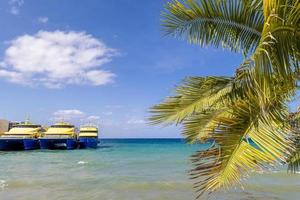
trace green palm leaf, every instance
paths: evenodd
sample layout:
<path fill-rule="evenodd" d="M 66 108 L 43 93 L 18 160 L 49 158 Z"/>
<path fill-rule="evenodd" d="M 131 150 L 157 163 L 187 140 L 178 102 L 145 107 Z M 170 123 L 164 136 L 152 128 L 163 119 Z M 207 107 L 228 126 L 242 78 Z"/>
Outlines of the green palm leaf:
<path fill-rule="evenodd" d="M 273 1 L 264 1 L 265 5 L 264 7 L 265 21 L 260 41 L 255 52 L 251 57 L 254 63 L 257 73 L 260 73 L 268 83 L 268 85 L 271 85 L 272 76 L 275 75 L 294 81 L 294 79 L 289 78 L 297 71 L 299 71 L 299 57 L 300 48 L 299 50 L 300 32 L 300 19 L 299 15 L 300 11 L 300 5 L 299 1 L 283 1 L 275 0 Z"/>
<path fill-rule="evenodd" d="M 205 112 L 196 113 L 189 117 L 185 120 L 183 122 L 183 129 L 182 133 L 185 137 L 187 141 L 187 142 L 192 143 L 199 142 L 197 141 L 203 142 L 207 141 L 206 140 L 211 138 L 214 132 L 216 127 L 218 126 L 218 121 L 214 119 L 224 116 L 228 115 L 227 109 L 226 108 L 222 108 L 218 110 L 212 110 L 214 109 L 203 111 Z"/>
<path fill-rule="evenodd" d="M 252 52 L 256 47 L 260 39 L 263 26 L 263 14 L 261 4 L 254 1 L 238 1 L 233 0 L 223 1 L 204 0 L 196 1 L 184 0 L 183 3 L 176 0 L 166 6 L 166 12 L 162 14 L 164 15 L 163 25 L 167 34 L 171 34 L 182 37 L 187 38 L 189 42 L 199 44 L 202 46 L 211 45 L 218 47 L 222 46 L 235 52 L 242 51 L 246 55 L 249 51 Z M 250 6 L 252 2 L 256 5 Z"/>
<path fill-rule="evenodd" d="M 152 115 L 149 120 L 154 124 L 165 123 L 180 123 L 186 118 L 194 113 L 206 110 L 213 106 L 217 106 L 222 101 L 222 97 L 226 96 L 231 90 L 232 86 L 232 78 L 226 77 L 192 77 L 185 80 L 182 86 L 177 87 L 176 91 L 176 96 L 168 97 L 164 102 L 159 104 L 152 107 L 150 111 Z"/>
<path fill-rule="evenodd" d="M 195 154 L 192 158 L 195 167 L 191 172 L 192 178 L 195 179 L 195 186 L 200 196 L 205 192 L 209 193 L 221 188 L 228 188 L 232 185 L 240 182 L 241 178 L 246 177 L 254 170 L 260 171 L 264 171 L 271 168 L 281 161 L 285 161 L 289 151 L 293 148 L 292 141 L 289 137 L 290 133 L 286 123 L 286 112 L 278 112 L 278 107 L 281 107 L 277 103 L 276 107 L 270 105 L 269 115 L 264 114 L 260 110 L 259 104 L 254 107 L 249 107 L 249 102 L 239 101 L 232 106 L 227 117 L 221 117 L 217 118 L 218 122 L 214 132 L 210 137 L 215 140 L 215 145 L 206 151 Z M 286 110 L 285 106 L 281 105 L 282 111 Z"/>
<path fill-rule="evenodd" d="M 294 173 L 299 172 L 300 170 L 300 130 L 300 111 L 294 113 L 290 113 L 289 117 L 289 121 L 292 127 L 293 131 L 295 135 L 294 139 L 294 143 L 296 148 L 295 151 L 292 151 L 290 156 L 287 161 L 288 165 L 288 171 Z"/>
<path fill-rule="evenodd" d="M 292 152 L 291 156 L 289 157 L 287 161 L 288 165 L 288 171 L 292 172 L 293 173 L 299 172 L 300 170 L 300 143 L 298 139 L 297 142 L 297 146 L 296 150 Z"/>

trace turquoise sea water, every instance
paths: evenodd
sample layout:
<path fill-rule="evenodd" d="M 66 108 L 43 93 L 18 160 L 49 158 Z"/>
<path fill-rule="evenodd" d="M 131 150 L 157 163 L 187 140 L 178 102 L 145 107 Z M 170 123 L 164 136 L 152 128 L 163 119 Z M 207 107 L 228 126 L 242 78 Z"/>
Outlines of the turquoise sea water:
<path fill-rule="evenodd" d="M 96 200 L 100 199 L 108 200 L 187 200 L 195 198 L 192 188 L 192 183 L 188 178 L 187 172 L 190 167 L 188 158 L 194 151 L 205 147 L 198 145 L 191 146 L 178 139 L 166 139 L 130 140 L 102 140 L 101 147 L 95 150 L 81 150 L 65 151 L 61 150 L 43 151 L 38 150 L 32 151 L 6 152 L 0 152 L 0 200 L 36 200 Z M 228 192 L 216 194 L 212 199 L 229 200 L 248 200 L 252 199 L 267 200 L 300 200 L 300 175 L 287 175 L 285 169 L 270 174 L 254 175 L 244 183 L 244 189 L 233 189 Z"/>

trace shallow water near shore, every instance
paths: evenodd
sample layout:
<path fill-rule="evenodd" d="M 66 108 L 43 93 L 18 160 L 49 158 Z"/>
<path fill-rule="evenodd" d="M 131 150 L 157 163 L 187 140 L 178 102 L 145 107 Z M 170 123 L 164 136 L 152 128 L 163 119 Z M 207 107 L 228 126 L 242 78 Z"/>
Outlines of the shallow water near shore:
<path fill-rule="evenodd" d="M 113 200 L 183 200 L 194 199 L 195 197 L 187 172 L 190 168 L 189 157 L 193 152 L 206 147 L 202 145 L 188 145 L 179 139 L 128 139 L 124 140 L 112 139 L 101 140 L 100 148 L 93 150 L 74 150 L 68 151 L 58 150 L 40 151 L 42 150 L 10 152 L 0 152 L 0 162 L 1 166 L 0 177 L 0 199 L 9 200 L 21 199 L 28 200 L 36 199 L 45 200 L 94 200 L 98 199 Z M 210 199 L 230 200 L 249 200 L 253 199 L 262 200 L 295 200 L 300 198 L 300 175 L 287 175 L 285 168 L 273 173 L 261 175 L 255 174 L 245 182 L 244 189 L 233 189 L 228 192 L 217 194 Z"/>

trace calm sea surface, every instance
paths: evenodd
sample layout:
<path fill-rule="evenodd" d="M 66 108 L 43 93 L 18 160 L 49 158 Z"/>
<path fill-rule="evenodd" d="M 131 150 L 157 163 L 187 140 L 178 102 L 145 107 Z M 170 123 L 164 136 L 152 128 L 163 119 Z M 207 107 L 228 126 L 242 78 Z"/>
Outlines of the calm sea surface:
<path fill-rule="evenodd" d="M 106 139 L 101 142 L 102 147 L 95 150 L 49 151 L 39 151 L 0 152 L 0 200 L 7 200 L 75 200 L 157 200 L 191 200 L 195 198 L 192 188 L 192 184 L 186 172 L 191 167 L 188 158 L 194 151 L 205 147 L 198 145 L 191 146 L 178 139 L 142 139 L 110 140 Z M 300 175 L 287 175 L 284 169 L 270 174 L 254 175 L 244 183 L 244 190 L 234 189 L 229 192 L 217 194 L 213 199 L 228 200 L 249 200 L 253 199 L 264 200 L 300 200 Z"/>

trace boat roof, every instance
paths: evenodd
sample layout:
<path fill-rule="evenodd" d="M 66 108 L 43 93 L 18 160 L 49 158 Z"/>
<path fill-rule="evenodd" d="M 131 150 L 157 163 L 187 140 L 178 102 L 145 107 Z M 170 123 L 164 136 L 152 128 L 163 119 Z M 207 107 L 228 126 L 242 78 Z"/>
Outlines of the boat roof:
<path fill-rule="evenodd" d="M 56 128 L 72 128 L 75 126 L 69 123 L 63 122 L 58 122 L 54 124 L 49 127 Z"/>
<path fill-rule="evenodd" d="M 13 126 L 12 128 L 38 128 L 42 126 L 38 124 L 35 124 L 29 121 L 24 121 L 26 122 L 22 122 Z"/>
<path fill-rule="evenodd" d="M 87 123 L 82 125 L 81 124 L 80 129 L 83 128 L 97 128 L 98 130 L 98 126 L 95 124 L 91 123 Z"/>
<path fill-rule="evenodd" d="M 30 123 L 32 122 L 27 121 L 26 122 L 22 122 L 18 124 L 15 124 L 9 131 L 5 132 L 4 133 L 5 137 L 7 135 L 31 135 L 39 132 L 43 130 L 41 125 Z"/>
<path fill-rule="evenodd" d="M 94 126 L 81 126 L 79 130 L 81 132 L 92 132 L 90 131 L 94 132 L 98 132 L 98 127 Z"/>

